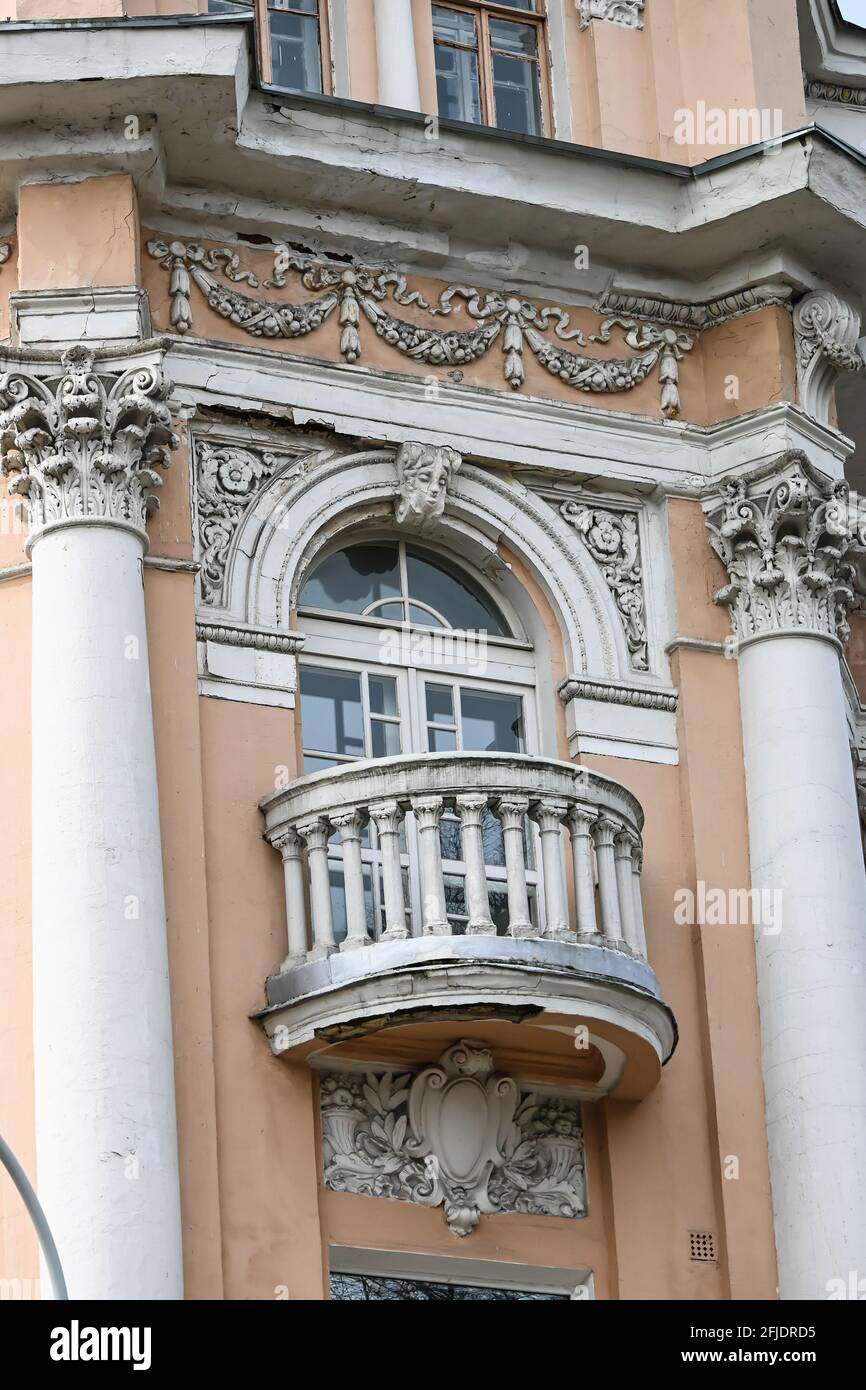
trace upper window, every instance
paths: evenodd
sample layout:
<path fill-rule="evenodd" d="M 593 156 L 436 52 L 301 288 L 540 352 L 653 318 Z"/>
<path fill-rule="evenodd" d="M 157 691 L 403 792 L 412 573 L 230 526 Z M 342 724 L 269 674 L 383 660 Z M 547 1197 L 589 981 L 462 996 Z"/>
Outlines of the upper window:
<path fill-rule="evenodd" d="M 479 0 L 469 0 L 459 5 L 433 4 L 432 11 L 439 116 L 472 123 L 489 125 L 513 132 L 542 136 L 545 132 L 545 75 L 543 67 L 545 48 L 543 0 L 499 0 L 499 4 Z"/>
<path fill-rule="evenodd" d="M 260 46 L 264 83 L 289 91 L 322 93 L 324 89 L 323 37 L 320 12 L 325 0 L 258 0 Z"/>
<path fill-rule="evenodd" d="M 467 578 L 448 567 L 447 563 L 401 541 L 397 543 L 357 544 L 331 554 L 316 567 L 304 585 L 299 601 L 299 608 L 364 616 L 375 620 L 435 628 L 486 632 L 489 636 L 511 637 L 507 622 L 492 600 Z"/>

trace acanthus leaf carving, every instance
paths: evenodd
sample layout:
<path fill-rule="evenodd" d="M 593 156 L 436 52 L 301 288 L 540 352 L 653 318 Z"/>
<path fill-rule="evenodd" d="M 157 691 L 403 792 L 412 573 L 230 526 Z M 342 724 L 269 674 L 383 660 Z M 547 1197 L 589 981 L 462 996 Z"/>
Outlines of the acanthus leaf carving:
<path fill-rule="evenodd" d="M 93 519 L 123 523 L 145 533 L 147 520 L 158 509 L 157 489 L 163 484 L 157 469 L 167 468 L 171 451 L 179 446 L 166 402 L 170 389 L 158 364 L 136 365 L 115 373 L 108 362 L 96 362 L 93 351 L 78 344 L 61 354 L 55 371 L 40 377 L 15 368 L 0 374 L 0 471 L 13 477 L 8 492 L 24 498 L 32 537 L 47 526 Z"/>
<path fill-rule="evenodd" d="M 831 419 L 834 386 L 840 373 L 861 373 L 866 365 L 857 347 L 860 328 L 860 317 L 855 309 L 831 291 L 821 290 L 806 295 L 796 306 L 793 318 L 797 352 L 797 366 L 801 405 L 806 412 L 821 423 L 829 423 Z"/>
<path fill-rule="evenodd" d="M 694 345 L 694 338 L 678 327 L 650 325 L 616 315 L 603 320 L 598 333 L 586 337 L 579 329 L 569 329 L 569 313 L 557 305 L 540 308 L 523 299 L 463 285 L 449 285 L 432 305 L 397 272 L 332 266 L 295 255 L 283 247 L 276 250 L 273 276 L 264 285 L 284 288 L 288 270 L 298 275 L 305 288 L 322 296 L 300 304 L 253 298 L 219 282 L 216 275 L 257 288 L 260 284 L 253 272 L 241 270 L 238 255 L 225 248 L 207 249 L 194 243 L 150 241 L 147 250 L 170 274 L 170 325 L 181 334 L 192 329 L 191 281 L 200 288 L 212 309 L 254 337 L 291 339 L 314 332 L 336 311 L 341 329 L 340 353 L 352 365 L 362 358 L 361 324 L 365 319 L 385 343 L 414 361 L 437 367 L 460 367 L 484 357 L 497 341 L 501 344 L 504 381 L 515 391 L 525 385 L 524 348 L 527 344 L 543 368 L 572 389 L 588 393 L 620 393 L 634 389 L 658 369 L 661 413 L 670 418 L 679 414 L 678 363 Z M 383 306 L 389 295 L 395 303 L 442 319 L 461 309 L 474 323 L 465 331 L 409 322 Z M 585 347 L 591 342 L 609 343 L 614 326 L 621 331 L 631 355 L 611 358 L 576 354 L 543 336 L 552 327 L 555 339 Z"/>
<path fill-rule="evenodd" d="M 574 499 L 561 504 L 560 513 L 575 529 L 596 562 L 614 599 L 622 621 L 633 670 L 648 670 L 647 638 L 642 580 L 638 519 L 635 513 L 594 508 Z"/>
<path fill-rule="evenodd" d="M 491 1050 L 483 1043 L 463 1039 L 446 1050 L 438 1064 L 412 1073 L 325 1073 L 320 1083 L 325 1185 L 334 1190 L 405 1200 L 441 1209 L 451 1232 L 463 1238 L 475 1229 L 482 1213 L 514 1212 L 576 1218 L 586 1213 L 585 1163 L 579 1108 L 573 1100 L 521 1091 L 514 1079 L 495 1072 Z"/>
<path fill-rule="evenodd" d="M 738 477 L 723 481 L 721 501 L 708 512 L 707 521 L 713 547 L 728 570 L 730 582 L 714 595 L 716 603 L 729 609 L 734 634 L 739 641 L 779 632 L 806 632 L 846 641 L 849 634 L 848 613 L 856 602 L 856 566 L 864 552 L 863 526 L 851 509 L 847 483 L 826 479 L 800 451 L 790 451 L 754 480 Z"/>
<path fill-rule="evenodd" d="M 299 474 L 306 466 L 305 460 L 294 460 L 275 451 L 242 446 L 232 443 L 212 443 L 206 440 L 196 442 L 197 504 L 198 540 L 201 566 L 200 577 L 202 605 L 219 606 L 222 602 L 227 563 L 233 538 L 242 519 L 261 487 L 283 467 L 295 461 Z"/>

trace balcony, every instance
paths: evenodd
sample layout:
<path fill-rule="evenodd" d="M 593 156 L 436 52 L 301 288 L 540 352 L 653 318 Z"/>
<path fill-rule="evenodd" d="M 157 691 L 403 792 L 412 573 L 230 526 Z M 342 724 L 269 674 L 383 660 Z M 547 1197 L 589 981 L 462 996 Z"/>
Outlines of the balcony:
<path fill-rule="evenodd" d="M 676 1026 L 647 960 L 640 886 L 643 813 L 637 800 L 621 785 L 569 762 L 497 753 L 445 753 L 348 763 L 301 779 L 262 800 L 266 840 L 283 855 L 289 951 L 280 973 L 267 980 L 267 1007 L 258 1013 L 275 1053 L 297 1058 L 328 1050 L 357 1058 L 409 1058 L 456 1027 L 525 1056 L 534 1075 L 567 1076 L 590 1094 L 638 1098 L 652 1089 L 676 1042 Z"/>

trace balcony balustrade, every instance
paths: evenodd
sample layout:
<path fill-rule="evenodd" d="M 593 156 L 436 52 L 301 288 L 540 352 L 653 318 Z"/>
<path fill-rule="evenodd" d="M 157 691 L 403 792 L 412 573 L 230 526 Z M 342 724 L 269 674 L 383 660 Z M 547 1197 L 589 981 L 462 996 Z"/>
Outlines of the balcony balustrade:
<path fill-rule="evenodd" d="M 373 825 L 381 863 L 384 928 L 374 936 L 381 941 L 453 934 L 448 918 L 442 848 L 443 817 L 456 817 L 462 847 L 469 935 L 497 935 L 603 945 L 647 958 L 640 887 L 643 815 L 638 802 L 624 788 L 568 763 L 512 755 L 440 754 L 357 763 L 313 774 L 262 802 L 267 822 L 266 839 L 282 853 L 285 876 L 288 935 L 287 967 L 372 944 L 361 842 L 365 829 Z M 507 922 L 498 928 L 491 915 L 489 873 L 485 851 L 491 814 L 499 825 L 504 852 Z M 407 909 L 401 827 L 407 816 L 414 820 L 422 906 L 420 922 Z M 346 907 L 346 932 L 339 944 L 335 937 L 330 879 L 335 843 L 342 859 Z M 541 872 L 536 921 L 530 913 L 526 855 L 526 820 L 536 828 Z M 565 845 L 570 845 L 576 911 L 569 913 Z M 308 887 L 312 922 L 308 923 Z"/>
<path fill-rule="evenodd" d="M 276 1051 L 292 1051 L 318 1037 L 341 1037 L 395 1024 L 400 1018 L 466 1016 L 523 1018 L 540 1012 L 599 1020 L 640 1033 L 662 1063 L 674 1045 L 675 1029 L 647 960 L 641 890 L 643 812 L 636 798 L 620 784 L 572 763 L 523 755 L 487 753 L 441 753 L 346 763 L 300 779 L 262 800 L 266 839 L 283 856 L 288 952 L 278 975 L 268 981 L 268 1007 L 261 1016 Z"/>

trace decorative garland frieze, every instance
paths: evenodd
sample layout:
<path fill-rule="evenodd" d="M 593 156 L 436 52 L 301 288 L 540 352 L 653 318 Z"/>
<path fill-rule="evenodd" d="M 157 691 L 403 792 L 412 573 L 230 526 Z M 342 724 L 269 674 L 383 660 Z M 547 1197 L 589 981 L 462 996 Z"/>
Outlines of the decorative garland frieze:
<path fill-rule="evenodd" d="M 575 0 L 581 21 L 581 28 L 586 28 L 596 19 L 612 22 L 625 27 L 643 28 L 642 14 L 646 0 Z"/>
<path fill-rule="evenodd" d="M 618 394 L 634 389 L 657 370 L 660 386 L 660 411 L 669 418 L 679 414 L 678 363 L 694 345 L 694 338 L 678 326 L 641 323 L 616 313 L 602 320 L 597 333 L 587 335 L 570 325 L 569 312 L 555 305 L 540 309 L 524 299 L 462 285 L 449 285 L 432 305 L 397 272 L 323 265 L 278 247 L 272 276 L 263 287 L 285 288 L 289 271 L 299 277 L 301 286 L 320 297 L 300 303 L 256 299 L 230 286 L 241 282 L 258 289 L 260 282 L 252 271 L 242 269 L 238 256 L 226 248 L 206 249 L 195 243 L 150 241 L 147 250 L 169 273 L 171 327 L 181 334 L 192 329 L 191 285 L 196 283 L 212 309 L 253 337 L 290 339 L 312 333 L 336 312 L 341 330 L 340 353 L 350 365 L 362 358 L 361 324 L 365 319 L 385 343 L 414 361 L 436 367 L 460 367 L 484 357 L 497 342 L 502 352 L 504 381 L 516 391 L 525 383 L 524 353 L 527 347 L 546 371 L 577 392 Z M 474 324 L 462 331 L 414 323 L 393 313 L 387 299 L 440 319 L 462 310 Z M 606 358 L 573 351 L 562 344 L 570 342 L 579 348 L 610 343 L 615 328 L 631 355 Z"/>
<path fill-rule="evenodd" d="M 513 1078 L 494 1072 L 492 1053 L 484 1043 L 463 1040 L 449 1047 L 438 1063 L 414 1074 L 325 1072 L 320 1081 L 320 1097 L 325 1185 L 332 1190 L 409 1201 L 426 1207 L 441 1207 L 449 1229 L 457 1236 L 468 1236 L 476 1227 L 482 1213 L 509 1213 L 576 1218 L 586 1215 L 585 1159 L 579 1106 L 575 1101 L 523 1090 Z"/>
<path fill-rule="evenodd" d="M 768 283 L 744 289 L 700 303 L 691 303 L 607 289 L 600 296 L 596 306 L 600 314 L 622 314 L 631 318 L 673 325 L 699 332 L 770 305 L 788 308 L 793 289 L 781 283 Z"/>
<path fill-rule="evenodd" d="M 723 483 L 721 500 L 707 515 L 712 545 L 726 567 L 731 581 L 714 595 L 716 602 L 729 609 L 734 634 L 739 641 L 780 632 L 806 632 L 846 641 L 849 635 L 848 613 L 855 604 L 856 566 L 863 560 L 866 525 L 858 509 L 851 506 L 847 483 L 833 482 L 817 471 L 800 451 L 792 451 L 753 479 L 733 478 Z"/>
<path fill-rule="evenodd" d="M 571 499 L 560 506 L 560 515 L 572 525 L 599 566 L 605 581 L 614 598 L 622 621 L 633 670 L 648 670 L 647 640 L 638 521 L 637 513 L 596 508 Z"/>
<path fill-rule="evenodd" d="M 142 365 L 115 372 L 107 362 L 96 362 L 92 350 L 78 344 L 61 354 L 55 371 L 40 377 L 15 368 L 0 373 L 0 471 L 13 477 L 8 491 L 25 499 L 31 537 L 48 526 L 94 519 L 123 523 L 144 532 L 148 519 L 159 506 L 155 492 L 163 483 L 155 468 L 167 468 L 171 451 L 178 446 L 166 400 L 170 390 L 158 365 Z"/>

